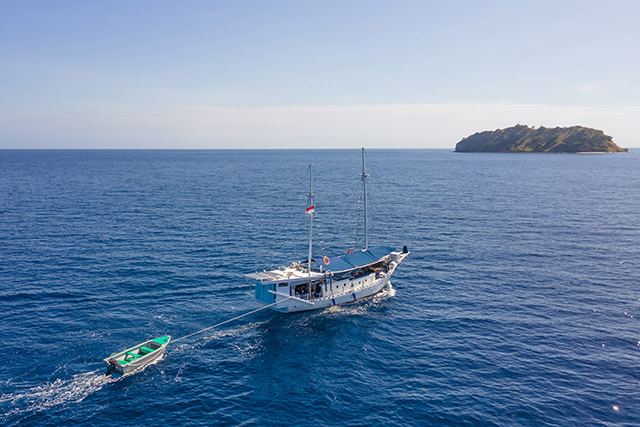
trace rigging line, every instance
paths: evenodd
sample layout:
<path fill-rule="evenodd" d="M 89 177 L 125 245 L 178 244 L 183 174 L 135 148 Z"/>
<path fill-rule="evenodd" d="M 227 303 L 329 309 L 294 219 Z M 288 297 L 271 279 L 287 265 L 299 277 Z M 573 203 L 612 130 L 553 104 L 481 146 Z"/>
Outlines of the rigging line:
<path fill-rule="evenodd" d="M 327 229 L 326 224 L 322 221 L 315 221 L 314 224 L 314 232 L 316 235 L 317 245 L 321 254 L 327 253 L 330 248 L 328 243 L 330 240 L 326 238 L 329 233 L 325 233 Z"/>
<path fill-rule="evenodd" d="M 316 238 L 316 246 L 318 246 L 321 252 L 326 251 L 326 242 L 323 235 L 321 221 L 317 220 L 313 222 L 313 228 Z M 318 205 L 317 201 L 317 197 L 315 197 L 314 204 L 316 206 Z M 317 215 L 320 213 L 317 209 L 313 215 Z M 321 204 L 322 205 L 322 201 Z"/>
<path fill-rule="evenodd" d="M 352 196 L 349 200 L 356 201 L 353 213 L 354 216 L 351 224 L 353 224 L 353 231 L 351 235 L 351 240 L 347 243 L 349 243 L 350 248 L 355 249 L 358 245 L 358 241 L 360 230 L 361 217 L 363 212 L 363 194 L 361 182 L 357 185 L 351 186 L 351 192 Z"/>
<path fill-rule="evenodd" d="M 367 188 L 370 199 L 374 201 L 374 203 L 370 203 L 368 207 L 370 220 L 369 223 L 369 235 L 375 238 L 387 237 L 388 233 L 383 234 L 384 227 L 380 228 L 382 222 L 378 220 L 381 216 L 381 208 L 383 200 L 382 193 L 378 184 L 381 183 L 380 178 L 376 171 L 376 167 L 375 155 L 372 162 L 372 158 L 368 156 L 367 159 L 367 172 L 371 175 L 371 180 L 369 180 Z"/>
<path fill-rule="evenodd" d="M 363 190 L 361 185 L 358 185 L 358 190 L 356 190 L 358 194 L 358 198 L 355 211 L 355 224 L 353 234 L 353 243 L 352 248 L 356 248 L 357 246 L 360 228 L 360 224 L 361 218 L 363 211 Z"/>
<path fill-rule="evenodd" d="M 262 307 L 252 311 L 235 317 L 198 331 L 176 339 L 172 340 L 172 342 L 176 342 L 190 337 L 225 324 L 249 315 L 265 309 L 290 299 L 294 297 L 292 296 L 284 299 Z"/>
<path fill-rule="evenodd" d="M 327 250 L 327 241 L 324 239 L 323 228 L 320 226 L 319 221 L 315 224 L 314 223 L 315 228 L 315 232 L 317 237 L 318 244 L 321 254 L 323 254 L 328 251 Z"/>

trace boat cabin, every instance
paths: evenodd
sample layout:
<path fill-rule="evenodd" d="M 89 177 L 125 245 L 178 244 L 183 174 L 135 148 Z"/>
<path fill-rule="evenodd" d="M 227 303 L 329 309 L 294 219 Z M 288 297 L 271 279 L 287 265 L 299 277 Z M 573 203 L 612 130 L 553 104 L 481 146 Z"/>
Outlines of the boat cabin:
<path fill-rule="evenodd" d="M 256 286 L 256 299 L 268 304 L 275 302 L 277 297 L 293 297 L 298 299 L 311 301 L 328 298 L 350 292 L 356 287 L 365 286 L 387 273 L 391 260 L 389 255 L 396 250 L 391 247 L 382 246 L 376 248 L 360 251 L 340 257 L 334 257 L 312 258 L 310 274 L 308 267 L 308 261 L 294 263 L 287 267 L 280 267 L 275 270 L 251 274 L 246 276 L 259 280 Z"/>

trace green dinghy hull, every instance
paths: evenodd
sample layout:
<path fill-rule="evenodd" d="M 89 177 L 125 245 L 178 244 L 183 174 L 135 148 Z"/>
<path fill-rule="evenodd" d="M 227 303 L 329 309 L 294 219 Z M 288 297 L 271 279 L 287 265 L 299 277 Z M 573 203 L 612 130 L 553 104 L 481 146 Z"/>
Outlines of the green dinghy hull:
<path fill-rule="evenodd" d="M 109 372 L 117 372 L 124 375 L 145 366 L 159 358 L 164 352 L 166 347 L 171 340 L 171 336 L 167 335 L 146 341 L 133 347 L 112 355 L 103 360 L 109 365 Z"/>

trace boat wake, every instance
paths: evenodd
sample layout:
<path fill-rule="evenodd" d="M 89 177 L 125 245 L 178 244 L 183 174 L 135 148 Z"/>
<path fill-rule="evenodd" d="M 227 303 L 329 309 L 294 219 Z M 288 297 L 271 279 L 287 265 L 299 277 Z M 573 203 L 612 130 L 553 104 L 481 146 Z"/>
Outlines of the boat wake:
<path fill-rule="evenodd" d="M 391 283 L 390 281 L 379 293 L 374 296 L 378 300 L 385 299 L 390 297 L 394 297 L 396 295 L 396 291 L 393 287 Z"/>
<path fill-rule="evenodd" d="M 213 342 L 218 342 L 223 339 L 231 337 L 237 337 L 250 332 L 271 321 L 269 318 L 265 320 L 260 320 L 227 328 L 214 330 L 208 334 L 205 335 L 200 338 L 194 339 L 190 342 L 183 342 L 174 346 L 173 351 L 187 352 L 195 348 L 204 347 Z"/>
<path fill-rule="evenodd" d="M 105 376 L 105 369 L 99 369 L 74 375 L 69 379 L 59 379 L 18 392 L 0 395 L 0 422 L 5 422 L 12 418 L 40 412 L 56 406 L 80 402 L 90 395 L 98 391 L 108 384 L 115 383 L 132 374 L 140 372 L 164 359 L 164 355 L 152 362 L 125 375 L 113 374 Z"/>
<path fill-rule="evenodd" d="M 345 304 L 332 306 L 325 311 L 332 314 L 349 315 L 361 315 L 366 313 L 373 307 L 380 305 L 383 301 L 396 295 L 396 291 L 389 282 L 381 291 L 372 296 Z"/>
<path fill-rule="evenodd" d="M 103 368 L 88 372 L 77 374 L 70 379 L 60 379 L 19 392 L 8 394 L 1 394 L 0 399 L 0 421 L 6 421 L 12 417 L 39 412 L 60 405 L 73 402 L 79 402 L 108 384 L 118 381 L 121 377 L 105 376 Z M 8 411 L 4 413 L 5 407 L 11 407 Z"/>

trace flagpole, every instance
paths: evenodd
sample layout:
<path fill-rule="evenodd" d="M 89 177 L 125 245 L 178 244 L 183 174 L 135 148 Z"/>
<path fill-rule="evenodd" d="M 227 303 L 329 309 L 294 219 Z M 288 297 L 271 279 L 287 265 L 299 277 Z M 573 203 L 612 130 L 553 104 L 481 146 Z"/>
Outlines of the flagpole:
<path fill-rule="evenodd" d="M 365 242 L 364 246 L 364 250 L 368 250 L 368 245 L 367 222 L 367 196 L 366 181 L 366 177 L 369 176 L 366 172 L 365 151 L 364 147 L 362 147 L 362 161 L 363 171 L 361 175 L 362 179 L 364 199 L 364 238 Z"/>
<path fill-rule="evenodd" d="M 312 249 L 312 237 L 313 225 L 314 203 L 314 195 L 312 189 L 312 169 L 313 163 L 309 165 L 310 181 L 310 190 L 308 195 L 309 199 L 310 230 L 309 235 L 309 242 L 308 265 L 308 273 L 311 277 L 311 271 Z M 309 300 L 311 295 L 311 284 L 309 281 Z"/>

